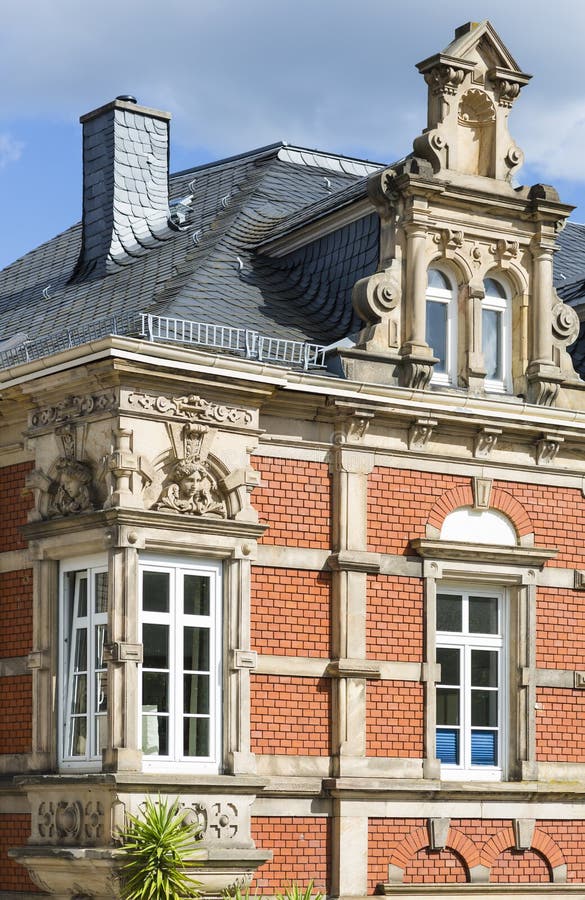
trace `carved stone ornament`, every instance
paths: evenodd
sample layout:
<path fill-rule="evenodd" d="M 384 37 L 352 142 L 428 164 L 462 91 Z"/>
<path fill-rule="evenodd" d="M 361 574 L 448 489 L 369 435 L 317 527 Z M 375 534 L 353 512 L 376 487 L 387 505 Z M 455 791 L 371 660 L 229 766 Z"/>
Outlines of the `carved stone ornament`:
<path fill-rule="evenodd" d="M 501 429 L 486 426 L 477 433 L 474 444 L 474 456 L 477 458 L 488 458 L 495 448 L 499 437 L 502 433 Z"/>
<path fill-rule="evenodd" d="M 205 466 L 189 457 L 176 460 L 172 468 L 169 480 L 154 508 L 158 510 L 167 509 L 179 513 L 200 516 L 212 515 L 221 518 L 226 518 L 226 509 L 215 479 Z"/>
<path fill-rule="evenodd" d="M 549 465 L 553 463 L 559 451 L 560 447 L 564 440 L 560 435 L 552 434 L 544 434 L 541 439 L 537 442 L 536 449 L 537 465 Z"/>
<path fill-rule="evenodd" d="M 198 824 L 201 829 L 203 843 L 218 842 L 232 842 L 238 839 L 240 829 L 238 808 L 234 802 L 218 800 L 197 802 L 185 808 L 185 820 L 187 824 Z"/>
<path fill-rule="evenodd" d="M 66 456 L 58 458 L 53 467 L 54 477 L 50 477 L 40 470 L 34 470 L 29 477 L 27 483 L 35 494 L 37 518 L 46 519 L 72 515 L 92 510 L 95 508 L 92 496 L 92 487 L 93 473 L 89 463 Z"/>
<path fill-rule="evenodd" d="M 99 844 L 104 840 L 105 816 L 103 804 L 98 800 L 83 801 L 71 798 L 43 800 L 37 808 L 32 827 L 34 843 L 42 842 L 48 844 L 64 843 L 68 844 L 93 845 Z"/>
<path fill-rule="evenodd" d="M 433 240 L 436 244 L 440 245 L 446 255 L 451 251 L 457 250 L 463 248 L 464 238 L 463 230 L 454 230 L 450 228 L 444 228 L 433 235 Z"/>
<path fill-rule="evenodd" d="M 352 293 L 352 302 L 355 310 L 362 320 L 369 324 L 373 324 L 381 321 L 388 317 L 389 313 L 396 308 L 400 299 L 400 285 L 398 279 L 392 274 L 386 271 L 376 273 L 357 282 Z"/>
<path fill-rule="evenodd" d="M 578 315 L 574 309 L 560 301 L 553 306 L 552 313 L 552 322 L 553 336 L 555 340 L 565 345 L 569 345 L 575 341 L 579 333 L 580 325 L 580 321 Z"/>
<path fill-rule="evenodd" d="M 142 393 L 133 393 L 128 396 L 129 404 L 147 411 L 184 419 L 206 421 L 217 424 L 250 425 L 253 418 L 251 412 L 245 409 L 214 404 L 194 394 L 186 396 L 171 398 L 164 396 L 155 396 Z"/>
<path fill-rule="evenodd" d="M 475 476 L 472 481 L 472 486 L 474 502 L 473 506 L 474 510 L 488 510 L 490 505 L 490 499 L 493 481 L 491 478 Z"/>
<path fill-rule="evenodd" d="M 434 364 L 438 361 L 431 357 L 418 357 L 405 355 L 400 363 L 399 372 L 399 382 L 400 386 L 416 390 L 425 390 L 429 383 L 433 374 Z"/>
<path fill-rule="evenodd" d="M 409 429 L 409 450 L 420 450 L 425 449 L 429 442 L 434 429 L 437 425 L 437 420 L 422 418 L 416 420 Z"/>
<path fill-rule="evenodd" d="M 31 427 L 35 428 L 65 423 L 75 419 L 86 417 L 95 414 L 115 411 L 117 407 L 116 394 L 112 391 L 80 396 L 68 396 L 57 404 L 34 411 L 31 415 Z"/>
<path fill-rule="evenodd" d="M 436 96 L 455 95 L 459 87 L 462 83 L 465 77 L 465 71 L 461 68 L 445 65 L 439 65 L 424 74 L 424 78 L 432 94 Z"/>

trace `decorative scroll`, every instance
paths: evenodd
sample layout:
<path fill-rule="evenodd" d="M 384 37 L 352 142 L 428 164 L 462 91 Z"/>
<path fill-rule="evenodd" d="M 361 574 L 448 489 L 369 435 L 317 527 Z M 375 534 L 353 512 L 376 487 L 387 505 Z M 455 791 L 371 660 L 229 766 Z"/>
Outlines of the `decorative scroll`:
<path fill-rule="evenodd" d="M 251 412 L 245 409 L 214 404 L 196 395 L 192 395 L 170 398 L 161 395 L 155 396 L 142 393 L 133 393 L 128 396 L 128 401 L 131 406 L 139 407 L 145 411 L 174 416 L 185 419 L 207 421 L 216 424 L 247 425 L 251 424 L 253 418 Z"/>
<path fill-rule="evenodd" d="M 117 405 L 116 394 L 112 391 L 97 394 L 67 397 L 55 405 L 34 411 L 31 415 L 31 426 L 35 428 L 65 423 L 77 418 L 85 417 L 94 414 L 114 411 Z"/>

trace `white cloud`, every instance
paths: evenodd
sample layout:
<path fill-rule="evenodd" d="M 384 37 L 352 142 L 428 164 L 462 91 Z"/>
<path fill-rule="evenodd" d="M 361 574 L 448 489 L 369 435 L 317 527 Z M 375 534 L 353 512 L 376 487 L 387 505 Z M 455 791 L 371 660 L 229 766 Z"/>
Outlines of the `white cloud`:
<path fill-rule="evenodd" d="M 4 133 L 0 133 L 0 170 L 10 164 L 19 160 L 21 156 L 24 145 L 23 143 L 14 139 L 10 134 Z"/>
<path fill-rule="evenodd" d="M 290 0 L 166 0 L 134 0 L 79 4 L 78 0 L 24 0 L 4 12 L 0 40 L 0 107 L 8 118 L 23 116 L 69 121 L 120 93 L 135 93 L 140 102 L 172 111 L 174 139 L 184 145 L 207 149 L 211 156 L 236 152 L 284 138 L 292 142 L 390 160 L 407 153 L 425 123 L 426 89 L 413 64 L 446 46 L 463 19 L 460 0 L 411 0 L 407 5 L 390 0 Z M 512 114 L 511 130 L 532 165 L 539 166 L 550 180 L 568 175 L 585 182 L 578 158 L 585 130 L 581 97 L 582 35 L 585 29 L 585 5 L 569 0 L 555 0 L 553 13 L 549 0 L 492 0 L 480 14 L 488 16 L 520 64 L 535 75 Z"/>

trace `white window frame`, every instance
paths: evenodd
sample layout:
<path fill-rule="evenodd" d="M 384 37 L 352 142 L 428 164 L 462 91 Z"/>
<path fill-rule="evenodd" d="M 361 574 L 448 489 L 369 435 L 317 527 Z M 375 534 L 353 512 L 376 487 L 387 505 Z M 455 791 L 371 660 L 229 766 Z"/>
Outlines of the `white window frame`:
<path fill-rule="evenodd" d="M 59 657 L 58 680 L 59 687 L 58 724 L 59 731 L 58 752 L 59 767 L 63 769 L 81 769 L 85 771 L 100 771 L 102 766 L 102 753 L 92 754 L 91 750 L 97 738 L 97 717 L 107 717 L 106 713 L 97 714 L 97 673 L 107 669 L 105 665 L 98 670 L 94 664 L 96 657 L 96 626 L 105 626 L 102 637 L 105 644 L 108 612 L 96 614 L 93 608 L 94 586 L 94 576 L 99 573 L 108 573 L 107 559 L 101 555 L 64 560 L 60 565 L 59 588 Z M 73 689 L 73 654 L 75 650 L 74 632 L 68 593 L 66 589 L 67 575 L 74 573 L 86 573 L 88 586 L 87 601 L 87 615 L 78 619 L 87 632 L 86 651 L 87 692 L 86 711 L 86 752 L 83 756 L 70 754 L 69 749 L 73 720 L 76 716 L 71 714 L 70 708 Z"/>
<path fill-rule="evenodd" d="M 427 271 L 436 270 L 450 283 L 450 289 L 443 289 L 427 286 L 425 298 L 427 303 L 437 303 L 445 305 L 447 309 L 446 324 L 445 372 L 438 372 L 434 369 L 431 380 L 432 384 L 456 386 L 457 382 L 458 358 L 458 317 L 457 286 L 451 272 L 441 266 L 430 264 Z M 426 340 L 429 346 L 433 347 L 430 335 L 426 333 Z"/>
<path fill-rule="evenodd" d="M 502 356 L 501 363 L 502 379 L 485 379 L 485 389 L 490 392 L 507 393 L 511 391 L 512 328 L 511 319 L 511 290 L 508 281 L 497 273 L 488 273 L 483 281 L 490 279 L 501 286 L 505 294 L 504 298 L 495 297 L 486 295 L 482 300 L 482 354 L 483 352 L 483 310 L 491 310 L 501 313 L 501 323 L 502 327 L 501 336 L 501 352 Z"/>
<path fill-rule="evenodd" d="M 169 668 L 168 755 L 143 754 L 143 770 L 161 772 L 185 770 L 201 773 L 218 773 L 221 765 L 222 675 L 222 566 L 220 561 L 153 556 L 142 556 L 139 565 L 139 583 L 140 635 L 145 623 L 169 625 Z M 209 731 L 210 751 L 207 757 L 192 757 L 183 755 L 183 688 L 182 645 L 183 629 L 186 625 L 210 627 L 210 693 L 209 702 L 210 724 Z M 183 582 L 181 577 L 185 574 L 201 575 L 210 578 L 210 616 L 197 616 L 185 614 L 183 608 Z M 144 571 L 155 571 L 168 574 L 170 590 L 169 613 L 143 611 L 143 575 Z M 142 665 L 139 683 L 138 715 L 139 719 L 139 735 L 143 734 L 142 683 Z"/>
<path fill-rule="evenodd" d="M 507 644 L 509 605 L 507 591 L 501 587 L 488 588 L 471 584 L 454 585 L 437 583 L 437 607 L 439 594 L 450 594 L 464 597 L 462 632 L 435 631 L 436 648 L 457 649 L 461 650 L 460 699 L 459 710 L 460 764 L 441 763 L 441 779 L 448 780 L 500 781 L 506 777 L 507 765 L 507 737 L 506 724 L 509 718 L 508 697 L 508 675 Z M 471 764 L 471 650 L 494 650 L 498 652 L 498 688 L 497 757 L 499 761 L 498 766 L 476 765 Z M 470 633 L 468 619 L 470 596 L 498 597 L 498 635 Z M 437 690 L 444 686 L 440 678 L 436 686 Z M 443 726 L 437 725 L 437 730 Z"/>

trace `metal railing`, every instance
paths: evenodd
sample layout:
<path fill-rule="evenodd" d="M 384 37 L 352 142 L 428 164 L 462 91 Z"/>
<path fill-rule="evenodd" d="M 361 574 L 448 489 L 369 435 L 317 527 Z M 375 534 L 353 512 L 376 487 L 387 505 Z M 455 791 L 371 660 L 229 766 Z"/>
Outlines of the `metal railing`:
<path fill-rule="evenodd" d="M 19 345 L 0 351 L 0 369 L 9 368 L 54 354 L 110 335 L 142 337 L 152 342 L 169 342 L 220 350 L 232 354 L 241 355 L 248 359 L 271 362 L 278 365 L 307 368 L 325 368 L 325 347 L 315 344 L 264 336 L 253 330 L 195 322 L 187 320 L 139 313 L 108 318 L 82 327 L 64 329 L 48 337 L 34 340 L 25 340 Z"/>
<path fill-rule="evenodd" d="M 253 330 L 194 322 L 187 320 L 142 314 L 142 333 L 151 341 L 167 341 L 216 348 L 242 355 L 249 359 L 263 360 L 282 365 L 303 367 L 304 369 L 325 367 L 325 346 L 280 338 L 266 337 Z"/>

